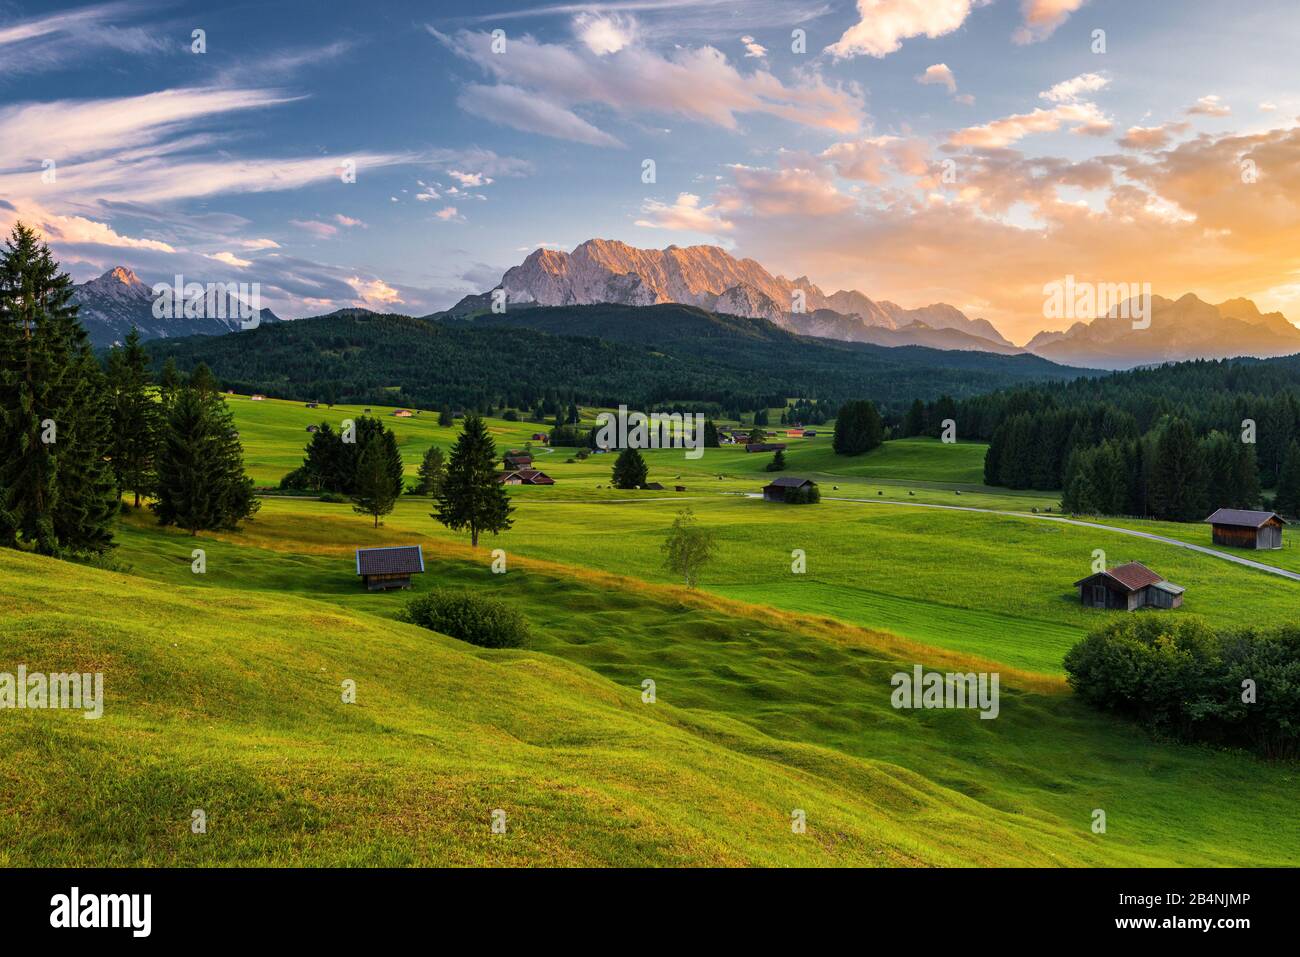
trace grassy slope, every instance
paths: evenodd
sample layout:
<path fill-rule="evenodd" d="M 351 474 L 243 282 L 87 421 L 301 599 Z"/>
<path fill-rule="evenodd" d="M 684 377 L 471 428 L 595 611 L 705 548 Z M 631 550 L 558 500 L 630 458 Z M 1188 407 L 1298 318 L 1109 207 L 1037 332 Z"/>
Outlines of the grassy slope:
<path fill-rule="evenodd" d="M 1294 860 L 1300 840 L 1277 832 L 1274 810 L 1293 793 L 1293 772 L 1232 756 L 1154 744 L 1127 726 L 1089 714 L 1052 682 L 1005 671 L 1001 718 L 983 722 L 972 712 L 897 712 L 888 705 L 889 675 L 913 660 L 948 669 L 958 661 L 884 636 L 781 615 L 752 617 L 741 607 L 650 585 L 568 575 L 524 562 L 502 577 L 459 557 L 433 562 L 420 587 L 451 581 L 495 589 L 525 611 L 537 630 L 533 651 L 486 652 L 389 620 L 403 596 L 358 593 L 346 559 L 302 542 L 291 560 L 253 548 L 201 538 L 210 567 L 202 580 L 181 559 L 136 571 L 161 580 L 102 572 L 10 552 L 0 553 L 0 576 L 18 586 L 0 598 L 9 633 L 2 666 L 105 671 L 108 705 L 98 723 L 64 712 L 7 712 L 0 728 L 7 759 L 0 771 L 0 864 L 432 864 L 1235 864 Z M 123 537 L 160 555 L 187 556 L 194 539 L 133 525 Z M 1093 807 L 1106 808 L 1111 828 L 1103 838 L 1088 831 Z M 510 816 L 507 836 L 490 835 L 489 813 L 499 806 Z M 788 816 L 795 806 L 808 812 L 808 835 L 791 835 Z M 188 833 L 192 808 L 208 811 L 210 834 Z M 659 702 L 642 704 L 638 688 L 646 676 L 656 680 Z M 338 700 L 343 678 L 357 681 L 358 705 Z"/>

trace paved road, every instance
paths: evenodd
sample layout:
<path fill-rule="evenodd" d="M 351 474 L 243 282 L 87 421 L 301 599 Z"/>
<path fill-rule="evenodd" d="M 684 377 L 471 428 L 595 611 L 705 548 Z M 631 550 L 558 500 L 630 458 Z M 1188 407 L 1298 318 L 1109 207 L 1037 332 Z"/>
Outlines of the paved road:
<path fill-rule="evenodd" d="M 1282 569 L 1226 552 L 1143 531 L 1052 515 L 999 510 L 975 507 L 879 500 L 823 496 L 823 500 L 828 500 L 875 505 L 884 505 L 964 511 L 1057 522 L 1082 527 L 1093 528 L 1158 542 L 1194 551 L 1295 581 L 1300 581 L 1300 573 Z"/>

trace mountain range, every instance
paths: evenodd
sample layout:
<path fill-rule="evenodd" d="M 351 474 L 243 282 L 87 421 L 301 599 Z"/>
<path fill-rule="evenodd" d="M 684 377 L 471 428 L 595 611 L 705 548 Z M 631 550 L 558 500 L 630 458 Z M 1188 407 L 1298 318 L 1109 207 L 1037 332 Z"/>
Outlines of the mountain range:
<path fill-rule="evenodd" d="M 1150 326 L 1137 329 L 1120 306 L 1093 321 L 1078 321 L 1065 330 L 1041 332 L 1019 347 L 983 318 L 972 318 L 946 302 L 908 309 L 888 300 L 874 300 L 856 289 L 826 293 L 805 275 L 792 280 L 774 274 L 753 259 L 737 258 L 716 245 L 643 249 L 613 240 L 591 239 L 567 253 L 542 247 L 508 270 L 494 289 L 465 297 L 452 308 L 425 318 L 460 318 L 492 314 L 494 291 L 504 291 L 510 316 L 536 307 L 689 305 L 716 314 L 764 319 L 793 334 L 889 347 L 915 346 L 948 351 L 970 351 L 1009 355 L 1027 353 L 1073 367 L 1118 369 L 1198 358 L 1273 357 L 1300 353 L 1300 330 L 1278 312 L 1264 313 L 1244 297 L 1212 305 L 1189 293 L 1176 300 L 1153 295 Z M 119 266 L 74 289 L 80 316 L 96 348 L 119 342 L 134 324 L 146 339 L 220 334 L 240 329 L 239 318 L 154 318 L 152 290 L 129 269 Z M 236 299 L 227 296 L 225 316 L 238 316 Z M 269 309 L 260 310 L 261 322 L 278 321 Z"/>
<path fill-rule="evenodd" d="M 753 259 L 737 259 L 718 246 L 668 247 L 662 250 L 641 249 L 616 241 L 593 238 L 568 253 L 545 248 L 533 251 L 521 264 L 507 270 L 496 288 L 505 291 L 508 309 L 605 303 L 635 306 L 674 303 L 693 305 L 713 312 L 765 319 L 798 334 L 887 346 L 916 345 L 939 349 L 1015 354 L 1026 351 L 1068 365 L 1115 369 L 1195 358 L 1270 357 L 1300 353 L 1300 330 L 1279 313 L 1262 313 L 1250 299 L 1234 299 L 1213 306 L 1190 293 L 1175 301 L 1154 295 L 1150 328 L 1135 329 L 1119 307 L 1091 322 L 1077 322 L 1065 331 L 1040 333 L 1018 348 L 984 318 L 970 318 L 951 304 L 939 303 L 911 309 L 849 289 L 827 294 L 803 275 L 793 280 L 773 274 Z M 492 290 L 464 299 L 445 314 L 460 316 L 490 311 Z"/>
<path fill-rule="evenodd" d="M 73 301 L 78 307 L 78 317 L 88 333 L 93 348 L 104 348 L 123 341 L 133 325 L 139 329 L 142 339 L 174 338 L 195 335 L 218 335 L 240 330 L 241 326 L 241 302 L 238 297 L 224 290 L 215 292 L 213 318 L 185 316 L 183 306 L 175 318 L 157 318 L 154 313 L 155 297 L 151 286 L 147 285 L 130 269 L 118 265 L 95 279 L 74 286 Z M 279 321 L 269 309 L 260 309 L 259 316 L 261 322 Z"/>

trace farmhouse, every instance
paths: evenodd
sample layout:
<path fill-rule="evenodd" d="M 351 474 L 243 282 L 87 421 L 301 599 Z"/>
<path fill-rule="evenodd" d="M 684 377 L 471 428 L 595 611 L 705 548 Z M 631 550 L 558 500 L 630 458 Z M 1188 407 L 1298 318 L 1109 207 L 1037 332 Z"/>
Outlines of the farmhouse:
<path fill-rule="evenodd" d="M 1141 563 L 1131 562 L 1090 576 L 1074 583 L 1079 588 L 1081 603 L 1087 607 L 1133 611 L 1144 606 L 1165 609 L 1181 607 L 1185 588 L 1167 581 Z"/>
<path fill-rule="evenodd" d="M 790 429 L 786 431 L 786 437 L 803 437 L 805 434 L 802 429 Z"/>
<path fill-rule="evenodd" d="M 395 417 L 399 417 L 406 418 L 413 417 L 415 413 L 411 410 L 407 409 L 397 409 L 391 414 Z"/>
<path fill-rule="evenodd" d="M 264 401 L 266 398 L 266 396 L 261 394 L 254 394 L 250 396 L 250 401 Z"/>
<path fill-rule="evenodd" d="M 555 484 L 553 479 L 539 470 L 525 468 L 514 470 L 507 470 L 497 477 L 499 482 L 506 485 L 551 485 Z"/>
<path fill-rule="evenodd" d="M 784 443 L 748 443 L 745 447 L 747 453 L 774 452 L 780 450 L 785 450 L 786 446 Z"/>
<path fill-rule="evenodd" d="M 785 503 L 790 502 L 801 496 L 805 496 L 817 488 L 816 483 L 809 479 L 787 476 L 783 476 L 775 479 L 761 490 L 765 501 Z"/>
<path fill-rule="evenodd" d="M 425 572 L 421 546 L 409 546 L 362 548 L 356 549 L 356 563 L 357 575 L 362 577 L 369 591 L 411 587 L 411 575 Z"/>
<path fill-rule="evenodd" d="M 1282 530 L 1286 522 L 1275 512 L 1228 509 L 1219 509 L 1203 521 L 1212 525 L 1213 540 L 1216 545 L 1250 549 L 1277 549 L 1282 547 Z"/>
<path fill-rule="evenodd" d="M 533 463 L 533 459 L 531 455 L 520 453 L 512 453 L 506 455 L 503 460 L 504 467 L 507 471 L 531 468 Z"/>

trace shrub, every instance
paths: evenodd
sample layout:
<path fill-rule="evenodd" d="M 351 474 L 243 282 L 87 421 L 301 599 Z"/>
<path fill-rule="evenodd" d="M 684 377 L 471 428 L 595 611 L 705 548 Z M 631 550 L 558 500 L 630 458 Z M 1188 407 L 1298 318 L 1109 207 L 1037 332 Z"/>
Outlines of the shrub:
<path fill-rule="evenodd" d="M 1233 747 L 1244 747 L 1270 758 L 1289 758 L 1300 754 L 1300 627 L 1292 625 L 1266 630 L 1250 629 L 1216 632 L 1197 619 L 1175 619 L 1150 613 L 1126 617 L 1091 634 L 1067 652 L 1064 663 L 1070 686 L 1088 704 L 1132 718 L 1153 732 L 1184 740 Z"/>
<path fill-rule="evenodd" d="M 327 503 L 346 503 L 350 501 L 348 497 L 339 493 L 333 492 L 325 492 L 320 495 L 318 500 Z"/>
<path fill-rule="evenodd" d="M 412 598 L 401 613 L 401 620 L 431 629 L 480 647 L 491 648 L 512 648 L 522 646 L 530 637 L 526 622 L 516 610 L 497 600 L 485 598 L 464 590 L 436 589 L 428 593 Z"/>
<path fill-rule="evenodd" d="M 785 488 L 783 495 L 786 504 L 818 504 L 821 498 L 819 488 L 815 483 L 801 488 L 789 487 Z"/>

